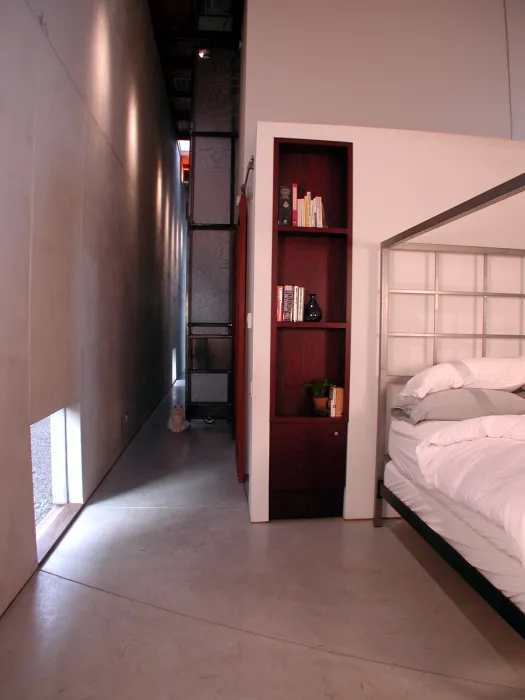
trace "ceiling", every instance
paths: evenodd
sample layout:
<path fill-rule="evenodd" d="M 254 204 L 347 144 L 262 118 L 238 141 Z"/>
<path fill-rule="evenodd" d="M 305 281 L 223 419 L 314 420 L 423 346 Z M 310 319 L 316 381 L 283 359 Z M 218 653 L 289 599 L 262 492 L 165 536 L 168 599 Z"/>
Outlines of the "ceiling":
<path fill-rule="evenodd" d="M 240 39 L 242 22 L 243 0 L 148 0 L 161 63 L 173 116 L 179 138 L 186 139 L 190 137 L 192 108 L 192 81 L 197 50 L 214 46 L 237 46 Z"/>

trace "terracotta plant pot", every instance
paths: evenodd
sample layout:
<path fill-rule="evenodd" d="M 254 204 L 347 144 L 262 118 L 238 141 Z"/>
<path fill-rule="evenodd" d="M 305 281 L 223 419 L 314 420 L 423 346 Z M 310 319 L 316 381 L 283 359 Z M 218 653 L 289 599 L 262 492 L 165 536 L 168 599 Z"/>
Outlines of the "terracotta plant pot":
<path fill-rule="evenodd" d="M 317 412 L 327 411 L 328 403 L 328 397 L 313 397 L 313 401 L 314 409 Z"/>

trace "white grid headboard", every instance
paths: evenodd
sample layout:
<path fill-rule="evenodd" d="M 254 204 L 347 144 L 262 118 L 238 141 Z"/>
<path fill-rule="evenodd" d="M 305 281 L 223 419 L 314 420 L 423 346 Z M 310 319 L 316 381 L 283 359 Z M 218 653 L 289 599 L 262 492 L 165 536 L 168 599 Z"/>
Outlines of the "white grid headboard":
<path fill-rule="evenodd" d="M 511 357 L 525 354 L 525 250 L 498 249 L 422 244 L 404 244 L 398 247 L 382 249 L 381 277 L 380 376 L 377 435 L 377 475 L 381 480 L 385 461 L 391 401 L 404 383 L 416 373 L 434 364 L 474 357 Z"/>

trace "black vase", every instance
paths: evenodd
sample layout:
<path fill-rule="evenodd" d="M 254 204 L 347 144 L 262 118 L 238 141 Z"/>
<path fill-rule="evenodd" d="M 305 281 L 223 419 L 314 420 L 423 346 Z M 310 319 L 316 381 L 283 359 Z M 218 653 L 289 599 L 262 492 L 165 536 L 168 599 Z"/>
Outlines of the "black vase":
<path fill-rule="evenodd" d="M 320 322 L 322 318 L 322 311 L 319 305 L 316 300 L 316 294 L 309 294 L 310 298 L 306 304 L 304 310 L 304 322 Z"/>

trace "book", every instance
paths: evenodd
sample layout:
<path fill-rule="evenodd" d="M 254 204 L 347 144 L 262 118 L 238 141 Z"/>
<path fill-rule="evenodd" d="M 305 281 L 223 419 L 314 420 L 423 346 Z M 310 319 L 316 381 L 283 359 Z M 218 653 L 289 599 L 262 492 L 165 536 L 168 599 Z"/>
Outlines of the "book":
<path fill-rule="evenodd" d="M 306 196 L 306 224 L 304 224 L 308 227 L 312 227 L 311 216 L 312 212 L 311 205 L 311 193 L 307 191 Z"/>
<path fill-rule="evenodd" d="M 293 318 L 293 285 L 284 285 L 283 292 L 283 313 L 282 318 L 283 322 L 292 322 Z"/>
<path fill-rule="evenodd" d="M 307 191 L 302 199 L 298 197 L 298 183 L 293 183 L 291 188 L 280 186 L 279 212 L 279 225 L 290 225 L 298 227 L 306 227 L 325 228 L 327 225 L 325 220 L 324 205 L 321 196 L 312 197 L 312 193 Z M 288 209 L 288 212 L 284 212 L 283 209 Z"/>
<path fill-rule="evenodd" d="M 344 412 L 344 389 L 341 387 L 336 387 L 336 417 L 341 417 Z"/>
<path fill-rule="evenodd" d="M 290 187 L 282 184 L 279 188 L 279 202 L 278 225 L 287 226 L 291 225 L 292 217 L 292 192 Z"/>
<path fill-rule="evenodd" d="M 277 322 L 282 322 L 283 318 L 283 286 L 281 285 L 277 287 L 277 303 L 276 314 Z"/>
<path fill-rule="evenodd" d="M 344 410 L 344 388 L 336 386 L 331 386 L 329 390 L 329 413 L 330 417 L 342 417 Z"/>
<path fill-rule="evenodd" d="M 298 320 L 298 303 L 299 287 L 294 285 L 293 290 L 293 313 L 292 318 L 293 322 L 297 322 Z"/>
<path fill-rule="evenodd" d="M 299 322 L 303 322 L 304 320 L 304 296 L 305 288 L 303 287 L 299 287 L 298 298 L 298 310 L 297 321 Z"/>

